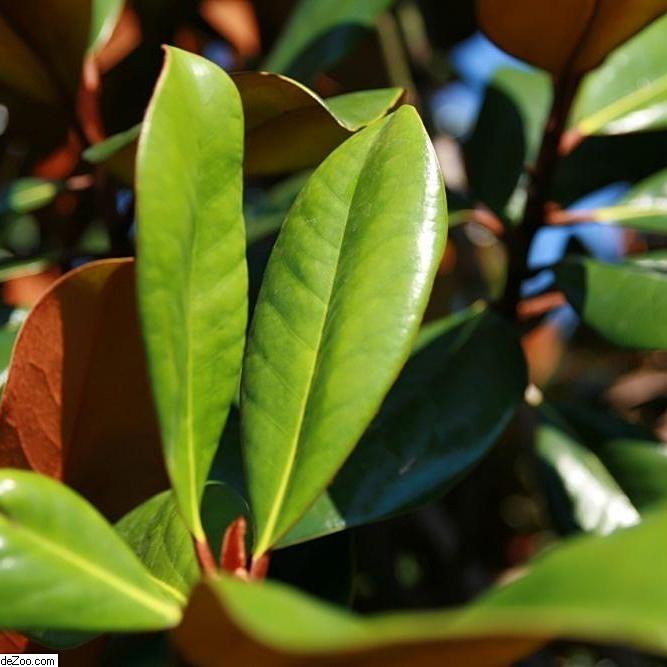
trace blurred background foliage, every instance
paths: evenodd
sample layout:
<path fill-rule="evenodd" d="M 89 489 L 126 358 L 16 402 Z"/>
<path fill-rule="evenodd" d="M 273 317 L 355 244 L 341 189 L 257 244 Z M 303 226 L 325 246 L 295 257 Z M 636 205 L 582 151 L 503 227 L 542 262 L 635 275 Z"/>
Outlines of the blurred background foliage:
<path fill-rule="evenodd" d="M 57 276 L 94 258 L 132 256 L 135 223 L 132 166 L 136 132 L 162 64 L 161 45 L 167 43 L 204 55 L 229 71 L 266 70 L 286 74 L 308 85 L 324 98 L 371 88 L 403 87 L 406 101 L 416 106 L 433 138 L 448 189 L 451 233 L 428 311 L 429 320 L 461 310 L 479 300 L 493 300 L 501 294 L 508 266 L 502 231 L 519 221 L 526 198 L 527 166 L 535 160 L 551 100 L 549 75 L 503 52 L 480 33 L 473 2 L 450 0 L 300 0 L 75 0 L 0 1 L 0 266 L 1 294 L 0 367 L 7 367 L 14 337 L 28 309 Z M 667 482 L 667 353 L 616 348 L 580 320 L 553 288 L 552 266 L 570 252 L 613 262 L 655 250 L 652 261 L 663 268 L 667 220 L 667 89 L 664 84 L 643 105 L 614 108 L 645 83 L 664 80 L 667 70 L 667 18 L 661 18 L 616 52 L 585 80 L 566 136 L 574 147 L 560 163 L 552 192 L 553 216 L 535 238 L 528 255 L 532 277 L 524 283 L 520 307 L 522 342 L 532 383 L 526 399 L 537 408 L 522 407 L 489 455 L 443 499 L 405 516 L 275 553 L 272 575 L 362 611 L 461 604 L 563 534 L 584 531 L 605 533 L 636 521 L 639 511 L 666 496 Z M 309 172 L 247 174 L 246 207 L 252 294 L 256 293 L 277 229 Z M 626 651 L 561 643 L 548 646 L 525 665 L 657 665 L 659 660 Z M 461 380 L 461 394 L 469 395 L 501 371 L 484 358 Z M 493 350 L 494 337 L 480 343 Z"/>

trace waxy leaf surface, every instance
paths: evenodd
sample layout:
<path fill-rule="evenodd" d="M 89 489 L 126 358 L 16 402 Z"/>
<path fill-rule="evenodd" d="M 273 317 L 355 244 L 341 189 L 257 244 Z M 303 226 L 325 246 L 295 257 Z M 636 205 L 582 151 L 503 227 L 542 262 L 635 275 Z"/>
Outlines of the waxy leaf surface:
<path fill-rule="evenodd" d="M 0 409 L 0 466 L 30 469 L 62 480 L 77 490 L 109 518 L 117 519 L 130 509 L 167 486 L 159 435 L 147 374 L 136 309 L 134 265 L 133 260 L 104 260 L 88 264 L 67 274 L 56 282 L 32 309 L 18 336 Z"/>
<path fill-rule="evenodd" d="M 480 25 L 486 34 L 499 46 L 513 55 L 548 71 L 556 77 L 566 73 L 583 73 L 599 65 L 607 54 L 667 10 L 667 0 L 477 0 L 477 14 Z"/>
<path fill-rule="evenodd" d="M 667 602 L 660 592 L 667 584 L 667 574 L 652 565 L 663 547 L 667 510 L 663 507 L 632 528 L 620 529 L 608 536 L 585 536 L 565 542 L 531 562 L 514 581 L 492 589 L 476 601 L 457 610 L 388 614 L 362 617 L 319 602 L 273 581 L 250 585 L 227 577 L 199 585 L 180 625 L 173 633 L 181 653 L 200 666 L 216 665 L 220 653 L 241 663 L 250 659 L 267 667 L 288 667 L 300 665 L 333 665 L 349 667 L 388 665 L 506 665 L 535 650 L 541 644 L 558 638 L 627 645 L 655 653 L 667 654 L 665 627 Z"/>
<path fill-rule="evenodd" d="M 256 553 L 265 552 L 297 521 L 324 490 L 360 438 L 407 357 L 418 328 L 442 251 L 446 234 L 444 190 L 434 153 L 420 120 L 412 108 L 403 107 L 387 118 L 361 131 L 336 150 L 311 176 L 287 217 L 268 264 L 255 311 L 245 358 L 241 394 L 242 431 L 248 481 L 257 531 Z"/>
<path fill-rule="evenodd" d="M 0 627 L 8 629 L 103 631 L 157 630 L 175 625 L 180 619 L 180 609 L 172 596 L 154 580 L 129 548 L 97 511 L 63 484 L 32 472 L 4 469 L 0 471 L 0 563 L 0 592 L 3 602 L 0 611 Z"/>
<path fill-rule="evenodd" d="M 667 127 L 667 75 L 664 64 L 667 59 L 667 15 L 656 21 L 610 55 L 604 64 L 586 77 L 577 96 L 573 112 L 573 126 L 582 135 L 599 134 L 618 134 Z"/>
<path fill-rule="evenodd" d="M 640 521 L 639 514 L 627 496 L 596 454 L 562 430 L 549 423 L 538 428 L 536 443 L 537 454 L 547 473 L 547 495 L 553 507 L 553 511 L 563 530 L 579 529 L 585 532 L 607 534 L 621 527 L 632 526 Z"/>
<path fill-rule="evenodd" d="M 148 500 L 121 519 L 116 525 L 116 529 L 153 576 L 172 588 L 185 601 L 191 590 L 201 576 L 192 538 L 176 506 L 172 491 L 165 491 Z M 247 516 L 249 512 L 245 502 L 229 487 L 220 483 L 208 483 L 202 501 L 202 521 L 212 552 L 219 555 L 225 529 L 240 515 Z"/>
<path fill-rule="evenodd" d="M 280 546 L 381 519 L 424 503 L 444 492 L 485 455 L 502 432 L 522 398 L 527 381 L 525 364 L 519 342 L 511 326 L 495 313 L 475 308 L 428 325 L 421 331 L 413 353 L 368 430 L 327 491 L 281 542 Z"/>
<path fill-rule="evenodd" d="M 172 48 L 168 49 L 165 65 L 144 121 L 138 154 L 138 270 L 139 306 L 151 380 L 161 428 L 166 463 L 179 507 L 190 530 L 199 538 L 204 537 L 199 515 L 199 502 L 217 444 L 238 385 L 247 316 L 247 276 L 242 198 L 243 120 L 240 100 L 235 86 L 221 68 L 200 57 Z"/>
<path fill-rule="evenodd" d="M 667 348 L 667 271 L 650 268 L 629 262 L 615 265 L 603 263 L 590 259 L 564 261 L 556 270 L 557 284 L 565 293 L 568 300 L 581 315 L 585 323 L 616 344 L 633 348 Z"/>

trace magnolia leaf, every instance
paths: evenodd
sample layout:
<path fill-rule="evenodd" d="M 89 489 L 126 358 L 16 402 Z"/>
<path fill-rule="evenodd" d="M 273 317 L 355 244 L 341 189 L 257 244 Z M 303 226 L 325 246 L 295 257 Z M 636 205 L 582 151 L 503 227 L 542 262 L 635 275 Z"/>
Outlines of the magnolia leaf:
<path fill-rule="evenodd" d="M 3 469 L 0 473 L 0 574 L 0 590 L 3 602 L 0 612 L 0 627 L 13 630 L 39 629 L 86 631 L 122 631 L 163 629 L 178 624 L 181 613 L 174 596 L 152 577 L 113 529 L 90 505 L 61 483 L 31 472 Z"/>
<path fill-rule="evenodd" d="M 303 80 L 309 80 L 317 73 L 331 67 L 354 45 L 363 34 L 374 27 L 376 18 L 393 4 L 394 0 L 366 0 L 362 2 L 346 0 L 300 0 L 275 44 L 264 65 L 265 69 L 292 75 Z"/>
<path fill-rule="evenodd" d="M 350 527 L 380 520 L 427 502 L 443 493 L 484 456 L 506 426 L 523 396 L 527 380 L 522 351 L 513 327 L 492 311 L 473 307 L 467 311 L 429 324 L 421 331 L 412 355 L 386 399 L 378 415 L 327 491 L 281 541 L 279 546 L 302 541 Z"/>
<path fill-rule="evenodd" d="M 556 268 L 557 285 L 564 291 L 568 300 L 581 315 L 585 323 L 616 344 L 633 348 L 667 348 L 667 273 L 654 268 L 644 267 L 630 262 L 614 265 L 583 258 L 565 261 Z"/>
<path fill-rule="evenodd" d="M 667 0 L 477 0 L 477 15 L 482 30 L 501 48 L 519 58 L 548 71 L 557 78 L 565 73 L 584 73 L 599 65 L 610 52 L 667 10 Z"/>
<path fill-rule="evenodd" d="M 507 665 L 534 651 L 541 644 L 559 638 L 598 643 L 623 644 L 654 653 L 667 654 L 667 639 L 664 631 L 667 602 L 658 592 L 667 587 L 667 574 L 653 566 L 655 555 L 662 550 L 667 509 L 661 508 L 635 527 L 618 530 L 608 536 L 586 535 L 566 542 L 534 560 L 511 583 L 493 588 L 476 601 L 457 610 L 385 614 L 363 617 L 317 601 L 299 592 L 270 581 L 252 585 L 226 576 L 200 584 L 193 594 L 181 625 L 172 632 L 177 647 L 187 660 L 203 667 L 218 665 L 220 654 L 232 663 L 282 667 L 313 664 L 356 666 L 393 665 Z"/>
<path fill-rule="evenodd" d="M 88 264 L 67 274 L 53 284 L 31 311 L 18 336 L 0 409 L 0 466 L 30 469 L 63 480 L 94 504 L 109 518 L 115 519 L 167 485 L 153 403 L 150 394 L 136 311 L 134 265 L 133 260 L 104 260 Z"/>
<path fill-rule="evenodd" d="M 232 76 L 239 90 L 243 104 L 246 132 L 246 173 L 254 175 L 266 175 L 290 172 L 315 166 L 327 155 L 353 133 L 385 115 L 396 107 L 403 96 L 403 89 L 391 88 L 356 92 L 324 100 L 306 87 L 287 77 L 275 74 L 252 72 L 243 72 Z"/>
<path fill-rule="evenodd" d="M 555 509 L 554 513 L 558 518 L 560 509 L 565 505 L 567 514 L 561 520 L 567 530 L 571 524 L 584 531 L 607 534 L 619 528 L 631 526 L 639 522 L 639 514 L 629 499 L 596 454 L 572 438 L 564 431 L 552 425 L 542 425 L 537 431 L 536 448 L 538 456 L 548 474 L 548 494 Z"/>
<path fill-rule="evenodd" d="M 359 132 L 333 153 L 311 176 L 285 221 L 268 264 L 255 311 L 245 358 L 241 394 L 243 438 L 249 489 L 257 528 L 256 555 L 265 552 L 297 521 L 322 492 L 353 449 L 405 361 L 419 325 L 442 251 L 446 234 L 444 190 L 434 152 L 415 110 L 404 106 L 388 118 Z"/>
<path fill-rule="evenodd" d="M 37 101 L 58 104 L 70 104 L 74 99 L 78 86 L 84 59 L 86 52 L 98 50 L 110 36 L 123 4 L 121 0 L 33 0 L 29 3 L 16 2 L 12 0 L 0 0 L 0 82 Z"/>
<path fill-rule="evenodd" d="M 116 525 L 116 529 L 154 577 L 179 592 L 184 601 L 201 576 L 192 538 L 177 508 L 172 491 L 166 491 L 151 498 L 122 518 Z M 224 484 L 213 482 L 206 485 L 202 505 L 202 521 L 213 553 L 220 553 L 224 531 L 240 515 L 248 516 L 249 510 L 240 496 Z"/>
<path fill-rule="evenodd" d="M 617 205 L 598 209 L 591 212 L 591 219 L 597 222 L 607 223 L 654 233 L 667 233 L 667 168 L 642 181 L 633 187 L 629 191 Z"/>
<path fill-rule="evenodd" d="M 619 134 L 667 127 L 667 73 L 663 64 L 667 58 L 667 16 L 658 20 L 615 51 L 600 68 L 589 74 L 584 81 L 575 101 L 572 120 L 574 128 L 580 135 L 601 134 Z M 667 3 L 663 3 L 663 12 L 667 7 Z"/>
<path fill-rule="evenodd" d="M 244 169 L 247 175 L 272 175 L 291 172 L 315 166 L 336 147 L 352 134 L 396 108 L 403 96 L 403 89 L 389 88 L 356 92 L 324 99 L 296 81 L 284 76 L 262 72 L 241 72 L 230 75 L 240 93 L 243 106 L 245 129 L 245 158 Z M 126 182 L 131 182 L 136 141 L 142 126 L 137 125 L 89 148 L 82 155 L 90 163 L 103 163 Z"/>
<path fill-rule="evenodd" d="M 168 47 L 164 68 L 144 120 L 138 153 L 138 299 L 150 375 L 160 423 L 166 462 L 177 502 L 188 527 L 199 540 L 204 538 L 198 506 L 217 445 L 238 386 L 247 315 L 247 270 L 245 258 L 245 235 L 242 206 L 243 115 L 237 89 L 222 69 L 207 60 L 180 50 Z"/>

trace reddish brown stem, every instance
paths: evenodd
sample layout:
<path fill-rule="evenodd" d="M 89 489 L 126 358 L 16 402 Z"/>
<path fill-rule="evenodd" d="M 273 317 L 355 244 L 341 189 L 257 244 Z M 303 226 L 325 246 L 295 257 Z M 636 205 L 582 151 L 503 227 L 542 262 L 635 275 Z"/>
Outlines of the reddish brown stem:
<path fill-rule="evenodd" d="M 268 552 L 256 559 L 252 561 L 249 573 L 251 579 L 259 581 L 264 580 L 268 572 L 270 561 L 270 556 Z"/>
<path fill-rule="evenodd" d="M 531 174 L 527 201 L 522 222 L 510 235 L 508 240 L 509 258 L 508 273 L 504 293 L 499 305 L 500 309 L 512 318 L 516 317 L 517 305 L 520 299 L 520 291 L 521 285 L 527 274 L 527 266 L 528 254 L 535 234 L 545 223 L 550 194 L 560 154 L 560 145 L 572 103 L 580 80 L 579 76 L 566 73 L 555 85 L 554 98 L 546 126 L 536 165 Z"/>
<path fill-rule="evenodd" d="M 245 545 L 245 540 L 247 529 L 246 519 L 242 516 L 240 516 L 226 529 L 222 545 L 220 561 L 222 569 L 228 572 L 234 573 L 240 569 L 246 570 L 247 565 L 247 557 Z"/>
<path fill-rule="evenodd" d="M 208 576 L 216 576 L 218 572 L 215 559 L 209 545 L 207 539 L 199 540 L 195 539 L 194 543 L 196 555 L 202 572 Z"/>

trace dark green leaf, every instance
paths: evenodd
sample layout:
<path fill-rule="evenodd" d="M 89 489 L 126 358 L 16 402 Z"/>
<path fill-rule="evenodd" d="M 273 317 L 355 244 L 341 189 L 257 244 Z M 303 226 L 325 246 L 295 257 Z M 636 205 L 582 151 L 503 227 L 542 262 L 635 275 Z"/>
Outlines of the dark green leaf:
<path fill-rule="evenodd" d="M 300 0 L 264 64 L 264 69 L 292 75 L 303 80 L 310 80 L 313 75 L 334 65 L 364 33 L 373 27 L 377 16 L 390 7 L 395 0 L 366 0 L 362 2 L 355 0 Z"/>
<path fill-rule="evenodd" d="M 422 330 L 415 351 L 385 401 L 379 414 L 328 490 L 280 543 L 285 544 L 301 541 L 349 527 L 382 519 L 430 500 L 445 491 L 483 457 L 505 427 L 522 397 L 526 383 L 525 363 L 518 339 L 511 326 L 493 312 L 473 308 L 468 311 L 429 325 Z"/>

